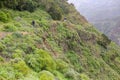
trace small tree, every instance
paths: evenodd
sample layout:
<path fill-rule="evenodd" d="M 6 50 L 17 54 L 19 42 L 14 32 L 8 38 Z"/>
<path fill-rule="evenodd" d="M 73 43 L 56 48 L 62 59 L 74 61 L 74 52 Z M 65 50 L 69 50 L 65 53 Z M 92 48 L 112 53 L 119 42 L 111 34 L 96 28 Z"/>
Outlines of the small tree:
<path fill-rule="evenodd" d="M 36 1 L 30 0 L 0 0 L 0 8 L 6 7 L 12 9 L 21 11 L 26 10 L 32 12 L 36 9 L 38 3 L 34 2 Z"/>
<path fill-rule="evenodd" d="M 104 48 L 108 48 L 107 47 L 111 42 L 111 40 L 104 34 L 100 35 L 102 36 L 102 39 L 98 41 L 97 41 L 99 45 L 103 46 Z"/>
<path fill-rule="evenodd" d="M 59 7 L 55 5 L 53 6 L 51 6 L 48 11 L 48 12 L 54 20 L 61 20 L 62 16 L 62 13 Z"/>

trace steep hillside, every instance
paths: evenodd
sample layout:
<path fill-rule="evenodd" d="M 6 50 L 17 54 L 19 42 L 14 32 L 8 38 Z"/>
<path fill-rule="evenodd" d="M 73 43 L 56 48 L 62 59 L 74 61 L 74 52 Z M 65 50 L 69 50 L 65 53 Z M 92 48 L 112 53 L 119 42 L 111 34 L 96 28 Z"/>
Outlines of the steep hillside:
<path fill-rule="evenodd" d="M 20 8 L 20 10 L 15 7 L 15 6 L 11 8 L 6 6 L 3 2 L 0 1 L 2 5 L 1 9 L 0 10 L 0 42 L 0 80 L 120 80 L 120 47 L 110 40 L 103 34 L 99 32 L 90 24 L 86 21 L 86 19 L 77 12 L 72 4 L 68 4 L 66 1 L 68 0 L 35 0 L 35 1 L 39 1 L 43 4 L 42 6 L 38 5 L 32 12 L 27 9 Z M 49 1 L 53 1 L 52 4 L 56 4 L 57 7 L 53 8 L 53 7 Z M 68 17 L 66 21 L 63 20 L 64 17 Z M 46 4 L 51 6 L 46 7 L 48 10 L 45 9 Z M 23 0 L 26 1 L 32 1 L 30 0 Z M 35 21 L 34 24 L 31 22 Z M 6 1 L 8 0 L 4 0 L 2 1 Z M 43 2 L 45 1 L 46 3 Z M 61 15 L 61 20 L 60 18 Z"/>
<path fill-rule="evenodd" d="M 120 0 L 103 0 L 105 1 L 99 0 L 80 0 L 82 1 L 76 0 L 67 0 L 70 2 L 74 3 L 77 9 L 80 12 L 88 19 L 88 21 L 95 25 L 96 28 L 105 34 L 111 39 L 115 42 L 120 45 L 120 41 L 119 40 L 120 36 L 119 36 L 120 18 Z M 117 33 L 116 31 L 117 29 Z"/>

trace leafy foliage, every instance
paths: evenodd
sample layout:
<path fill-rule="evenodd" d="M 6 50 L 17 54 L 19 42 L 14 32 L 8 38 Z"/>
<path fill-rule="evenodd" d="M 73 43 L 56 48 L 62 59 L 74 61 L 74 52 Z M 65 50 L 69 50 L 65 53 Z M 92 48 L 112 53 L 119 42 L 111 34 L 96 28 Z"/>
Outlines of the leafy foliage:
<path fill-rule="evenodd" d="M 54 80 L 55 79 L 53 74 L 48 71 L 41 71 L 40 74 L 40 80 Z"/>
<path fill-rule="evenodd" d="M 23 61 L 18 58 L 19 59 L 16 58 L 12 64 L 12 66 L 13 66 L 15 70 L 19 70 L 17 71 L 23 74 L 23 75 L 27 75 L 29 72 L 30 71 L 29 68 L 24 61 Z M 18 60 L 19 60 L 19 61 L 18 62 Z"/>
<path fill-rule="evenodd" d="M 61 12 L 59 7 L 57 6 L 53 6 L 49 8 L 51 9 L 48 10 L 48 12 L 54 20 L 61 20 L 62 16 L 62 12 Z"/>
<path fill-rule="evenodd" d="M 63 73 L 67 71 L 66 70 L 68 69 L 68 64 L 62 60 L 60 59 L 58 60 L 56 60 L 57 68 L 57 70 Z"/>
<path fill-rule="evenodd" d="M 6 26 L 5 24 L 3 31 L 9 32 L 13 32 L 17 30 L 17 27 L 12 24 L 7 24 Z"/>
<path fill-rule="evenodd" d="M 70 60 L 73 65 L 76 65 L 74 66 L 78 72 L 81 72 L 82 70 L 82 68 L 79 62 L 80 62 L 78 55 L 76 55 L 76 53 L 72 51 L 70 53 L 69 51 L 66 55 L 69 60 Z"/>
<path fill-rule="evenodd" d="M 0 11 L 0 21 L 4 22 L 8 22 L 10 19 L 10 14 L 8 13 L 6 13 L 2 11 Z"/>
<path fill-rule="evenodd" d="M 38 72 L 40 72 L 42 70 L 47 70 L 51 71 L 56 69 L 56 64 L 52 58 L 49 54 L 49 53 L 41 49 L 40 50 L 36 50 L 34 53 L 36 54 L 32 55 L 32 54 L 27 56 L 26 59 L 26 63 L 34 70 Z"/>
<path fill-rule="evenodd" d="M 108 48 L 107 47 L 111 42 L 111 41 L 106 35 L 102 34 L 102 41 L 98 41 L 98 44 L 104 47 L 104 48 Z"/>
<path fill-rule="evenodd" d="M 1 42 L 0 44 L 0 51 L 1 53 L 4 49 L 5 51 L 5 44 L 4 46 Z"/>
<path fill-rule="evenodd" d="M 2 0 L 4 1 L 0 1 L 1 4 L 0 5 L 1 7 L 5 7 L 4 6 L 8 8 L 14 9 L 22 11 L 23 10 L 27 10 L 31 12 L 33 12 L 34 11 L 36 7 L 35 2 L 34 2 L 31 0 L 11 0 L 13 1 L 7 0 Z"/>

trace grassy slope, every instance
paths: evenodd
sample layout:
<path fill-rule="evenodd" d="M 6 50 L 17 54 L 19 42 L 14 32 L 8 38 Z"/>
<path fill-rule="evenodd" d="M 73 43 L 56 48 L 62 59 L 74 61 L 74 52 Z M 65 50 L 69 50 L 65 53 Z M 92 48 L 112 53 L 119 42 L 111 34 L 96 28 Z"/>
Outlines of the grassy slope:
<path fill-rule="evenodd" d="M 3 10 L 6 12 L 10 13 L 12 17 L 10 21 L 6 23 L 0 22 L 0 40 L 0 80 L 52 80 L 56 79 L 63 80 L 120 80 L 120 76 L 119 78 L 120 72 L 120 52 L 119 48 L 115 43 L 111 42 L 106 48 L 102 45 L 98 45 L 98 41 L 105 42 L 102 40 L 104 40 L 100 33 L 96 30 L 89 24 L 82 24 L 76 25 L 69 22 L 69 20 L 65 22 L 61 21 L 56 21 L 52 20 L 50 16 L 45 12 L 41 10 L 36 10 L 36 11 L 32 13 L 26 12 L 22 12 L 10 10 Z M 31 24 L 32 19 L 36 21 L 36 25 L 34 28 Z"/>

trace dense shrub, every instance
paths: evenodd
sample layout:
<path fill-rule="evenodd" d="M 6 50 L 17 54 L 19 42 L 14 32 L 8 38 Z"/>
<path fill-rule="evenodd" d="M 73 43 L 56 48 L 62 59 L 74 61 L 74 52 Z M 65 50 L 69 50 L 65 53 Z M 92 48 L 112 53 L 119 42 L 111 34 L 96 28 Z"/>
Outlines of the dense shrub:
<path fill-rule="evenodd" d="M 90 80 L 90 78 L 85 74 L 80 74 L 80 79 L 83 80 Z"/>
<path fill-rule="evenodd" d="M 12 57 L 13 58 L 22 58 L 22 56 L 24 52 L 22 50 L 18 49 L 16 49 L 13 54 Z"/>
<path fill-rule="evenodd" d="M 18 67 L 16 70 L 13 66 L 13 65 L 6 63 L 3 65 L 0 64 L 0 80 L 14 80 L 19 79 L 23 77 L 23 73 L 22 75 L 21 71 L 18 71 Z M 25 65 L 20 65 L 21 69 L 25 67 L 22 67 Z M 25 70 L 26 70 L 26 69 L 25 68 Z"/>
<path fill-rule="evenodd" d="M 22 11 L 26 10 L 30 12 L 32 12 L 36 10 L 36 8 L 41 7 L 42 8 L 49 13 L 54 20 L 61 20 L 63 11 L 62 9 L 64 8 L 62 8 L 58 5 L 57 4 L 56 2 L 55 4 L 53 0 L 44 0 L 46 1 L 40 0 L 11 0 L 13 1 L 9 0 L 2 0 L 4 1 L 0 1 L 1 4 L 0 5 L 1 7 L 5 7 L 16 10 Z"/>
<path fill-rule="evenodd" d="M 15 32 L 11 35 L 15 38 L 22 38 L 22 34 L 18 32 Z"/>
<path fill-rule="evenodd" d="M 74 66 L 76 70 L 76 71 L 81 72 L 82 72 L 83 69 L 80 63 L 79 56 L 73 51 L 71 51 L 67 53 L 66 56 L 70 61 L 73 66 L 74 64 Z"/>
<path fill-rule="evenodd" d="M 29 68 L 23 60 L 17 58 L 13 61 L 15 62 L 12 62 L 12 66 L 13 66 L 15 70 L 19 70 L 17 71 L 23 74 L 23 75 L 27 75 L 30 71 L 30 69 Z"/>
<path fill-rule="evenodd" d="M 26 56 L 26 63 L 34 70 L 38 72 L 40 72 L 42 70 L 47 70 L 51 71 L 56 69 L 56 64 L 52 58 L 49 54 L 49 53 L 41 49 L 40 50 L 36 50 L 34 53 L 34 56 L 33 54 Z"/>
<path fill-rule="evenodd" d="M 4 60 L 4 58 L 0 56 L 0 62 L 3 62 Z"/>
<path fill-rule="evenodd" d="M 66 71 L 64 75 L 65 75 L 66 78 L 68 78 L 68 80 L 80 80 L 79 73 L 77 72 L 73 69 L 68 69 L 68 71 Z"/>
<path fill-rule="evenodd" d="M 0 8 L 5 7 L 15 9 L 15 7 L 17 4 L 17 0 L 11 0 L 13 1 L 9 0 L 1 0 L 0 3 Z"/>
<path fill-rule="evenodd" d="M 36 9 L 36 3 L 34 1 L 30 0 L 28 0 L 20 1 L 22 0 L 18 1 L 18 6 L 17 4 L 16 9 L 21 11 L 26 10 L 32 12 Z"/>
<path fill-rule="evenodd" d="M 43 21 L 39 21 L 39 26 L 43 28 L 44 30 L 48 30 L 50 28 L 50 24 L 48 23 L 51 23 L 46 20 L 41 20 Z"/>
<path fill-rule="evenodd" d="M 5 45 L 3 45 L 0 41 L 0 52 L 1 52 L 5 49 Z"/>
<path fill-rule="evenodd" d="M 57 70 L 63 73 L 67 71 L 66 70 L 68 69 L 68 64 L 67 63 L 60 59 L 58 59 L 57 61 L 56 59 L 57 69 Z"/>
<path fill-rule="evenodd" d="M 17 27 L 12 24 L 6 24 L 5 26 L 4 24 L 4 29 L 3 30 L 7 32 L 12 32 L 17 30 Z"/>
<path fill-rule="evenodd" d="M 54 20 L 61 20 L 62 16 L 62 13 L 59 7 L 57 6 L 51 6 L 49 10 L 48 11 L 48 12 Z"/>
<path fill-rule="evenodd" d="M 36 2 L 32 0 L 11 0 L 13 1 L 9 0 L 3 0 L 1 1 L 0 2 L 0 8 L 5 7 L 16 10 L 20 10 L 21 11 L 26 10 L 32 12 L 36 9 Z"/>
<path fill-rule="evenodd" d="M 15 76 L 14 69 L 8 65 L 7 66 L 5 65 L 1 66 L 0 64 L 0 80 L 14 80 L 15 78 Z"/>
<path fill-rule="evenodd" d="M 107 47 L 111 42 L 111 41 L 106 35 L 102 34 L 101 36 L 102 38 L 98 41 L 97 42 L 97 43 L 105 48 L 107 48 Z"/>
<path fill-rule="evenodd" d="M 115 60 L 116 62 L 120 63 L 120 57 L 116 57 Z"/>
<path fill-rule="evenodd" d="M 55 80 L 54 76 L 51 72 L 47 71 L 41 71 L 40 74 L 40 79 L 38 80 Z"/>
<path fill-rule="evenodd" d="M 6 13 L 2 11 L 0 11 L 0 21 L 4 22 L 8 22 L 10 19 L 10 14 L 8 13 Z"/>

